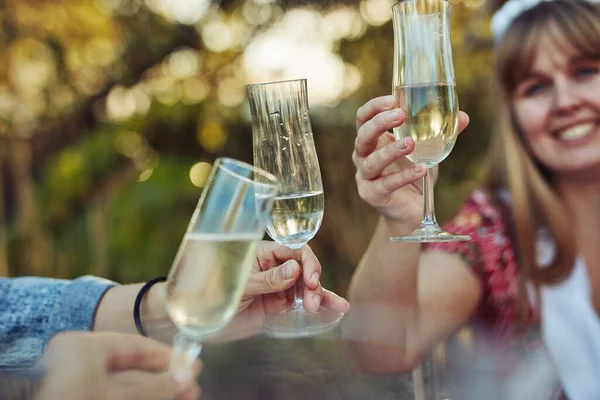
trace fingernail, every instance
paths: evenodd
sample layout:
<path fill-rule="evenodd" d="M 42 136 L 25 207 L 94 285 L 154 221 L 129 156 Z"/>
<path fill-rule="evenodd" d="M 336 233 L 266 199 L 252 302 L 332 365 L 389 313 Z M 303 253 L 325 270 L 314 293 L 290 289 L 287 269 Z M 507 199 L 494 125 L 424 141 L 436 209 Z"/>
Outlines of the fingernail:
<path fill-rule="evenodd" d="M 319 274 L 316 272 L 315 272 L 311 275 L 310 280 L 310 281 L 316 285 L 318 284 L 319 278 Z"/>
<path fill-rule="evenodd" d="M 285 281 L 292 278 L 294 273 L 294 263 L 291 259 L 285 263 L 284 264 L 282 269 L 283 273 L 283 277 Z"/>
<path fill-rule="evenodd" d="M 389 113 L 388 117 L 390 121 L 397 121 L 401 118 L 402 112 L 399 110 L 394 110 Z"/>
<path fill-rule="evenodd" d="M 412 140 L 413 139 L 409 137 L 405 137 L 407 138 L 404 138 L 404 142 L 406 147 L 408 147 L 410 143 Z"/>
<path fill-rule="evenodd" d="M 417 174 L 422 172 L 423 170 L 423 166 L 420 164 L 418 164 L 413 167 L 413 169 L 414 173 L 418 173 Z"/>
<path fill-rule="evenodd" d="M 407 146 L 406 139 L 402 140 L 399 140 L 395 143 L 397 148 L 403 150 L 401 149 L 405 149 Z"/>
<path fill-rule="evenodd" d="M 392 105 L 394 99 L 393 96 L 387 96 L 386 102 L 386 106 L 389 107 Z"/>
<path fill-rule="evenodd" d="M 313 298 L 313 300 L 314 304 L 318 307 L 320 304 L 321 299 L 319 295 L 315 295 Z"/>

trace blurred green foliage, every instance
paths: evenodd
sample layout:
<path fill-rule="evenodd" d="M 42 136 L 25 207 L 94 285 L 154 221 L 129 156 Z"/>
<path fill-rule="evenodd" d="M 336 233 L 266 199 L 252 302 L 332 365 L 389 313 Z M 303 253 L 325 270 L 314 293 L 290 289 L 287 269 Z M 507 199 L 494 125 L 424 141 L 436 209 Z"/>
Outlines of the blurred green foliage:
<path fill-rule="evenodd" d="M 190 167 L 223 155 L 251 161 L 251 134 L 243 87 L 265 75 L 247 61 L 267 34 L 283 30 L 294 37 L 294 18 L 327 27 L 335 20 L 339 32 L 326 41 L 332 60 L 343 66 L 340 89 L 335 96 L 311 102 L 313 124 L 326 190 L 326 218 L 312 245 L 325 264 L 324 277 L 330 287 L 344 293 L 353 270 L 367 244 L 376 216 L 356 196 L 351 159 L 356 108 L 370 98 L 391 92 L 393 35 L 387 0 L 328 2 L 226 1 L 221 3 L 157 0 L 57 0 L 51 1 L 4 1 L 0 7 L 2 26 L 0 80 L 0 170 L 2 197 L 0 216 L 0 267 L 13 275 L 37 274 L 70 277 L 90 272 L 126 283 L 167 272 L 201 189 L 191 184 Z M 471 125 L 442 167 L 437 193 L 439 219 L 447 220 L 476 182 L 489 136 L 491 60 L 487 36 L 487 10 L 482 1 L 455 2 L 453 25 L 454 56 L 461 108 L 471 115 Z M 305 67 L 326 71 L 327 60 L 313 59 Z M 287 78 L 285 67 L 274 66 L 270 76 Z M 267 48 L 267 53 L 276 57 L 280 47 Z M 290 73 L 302 75 L 302 67 Z"/>

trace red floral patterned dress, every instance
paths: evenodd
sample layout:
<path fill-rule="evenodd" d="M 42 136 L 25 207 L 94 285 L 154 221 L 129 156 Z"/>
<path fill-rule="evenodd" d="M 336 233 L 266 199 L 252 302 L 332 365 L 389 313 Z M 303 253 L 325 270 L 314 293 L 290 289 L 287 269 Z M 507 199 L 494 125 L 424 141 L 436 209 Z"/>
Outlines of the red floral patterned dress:
<path fill-rule="evenodd" d="M 480 280 L 483 286 L 483 296 L 475 319 L 490 329 L 494 336 L 500 339 L 507 340 L 514 338 L 517 333 L 518 285 L 518 267 L 514 249 L 509 234 L 509 230 L 506 223 L 508 219 L 508 209 L 492 201 L 488 195 L 481 191 L 475 191 L 469 197 L 459 211 L 455 218 L 446 225 L 445 229 L 453 233 L 471 235 L 472 241 L 467 242 L 433 243 L 427 245 L 426 249 L 448 252 L 459 255 L 472 269 Z M 528 322 L 533 324 L 534 320 L 532 310 L 528 317 Z"/>
<path fill-rule="evenodd" d="M 476 313 L 469 326 L 474 328 L 468 350 L 464 348 L 457 364 L 478 370 L 489 368 L 495 370 L 495 383 L 502 387 L 504 380 L 515 373 L 518 364 L 523 365 L 526 359 L 535 356 L 537 350 L 544 349 L 533 308 L 530 304 L 525 329 L 519 326 L 517 314 L 519 305 L 518 274 L 518 263 L 507 223 L 510 219 L 510 210 L 506 204 L 495 200 L 483 191 L 475 191 L 467 199 L 453 220 L 443 227 L 449 232 L 471 236 L 472 240 L 468 242 L 436 243 L 427 244 L 425 249 L 429 251 L 441 251 L 459 255 L 472 269 L 479 279 L 483 288 L 483 295 Z M 562 398 L 560 388 L 555 384 L 546 398 L 551 399 Z M 461 384 L 471 385 L 475 375 L 471 373 Z"/>

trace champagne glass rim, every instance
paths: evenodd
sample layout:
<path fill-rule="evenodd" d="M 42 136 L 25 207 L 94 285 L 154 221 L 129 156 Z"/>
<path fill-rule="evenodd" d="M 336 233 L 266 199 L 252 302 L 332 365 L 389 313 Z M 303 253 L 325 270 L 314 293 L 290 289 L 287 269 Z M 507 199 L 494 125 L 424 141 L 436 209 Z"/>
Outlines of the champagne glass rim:
<path fill-rule="evenodd" d="M 421 15 L 434 15 L 441 14 L 446 12 L 452 8 L 452 3 L 448 0 L 437 0 L 440 2 L 444 4 L 445 4 L 445 9 L 442 11 L 433 12 L 420 14 Z M 399 6 L 405 3 L 411 2 L 416 2 L 419 0 L 399 0 L 392 6 L 392 10 L 395 11 L 399 8 Z"/>
<path fill-rule="evenodd" d="M 259 83 L 249 84 L 246 86 L 248 89 L 256 87 L 273 85 L 287 83 L 293 83 L 298 82 L 303 83 L 307 82 L 307 78 L 301 78 L 297 79 L 280 80 L 276 81 Z"/>
<path fill-rule="evenodd" d="M 226 157 L 220 157 L 215 161 L 215 165 L 227 173 L 243 181 L 268 188 L 277 188 L 279 181 L 274 175 L 262 169 L 248 163 L 238 160 Z M 243 176 L 227 167 L 228 164 L 233 164 L 239 167 L 252 171 L 255 175 L 259 175 L 267 179 L 271 183 L 265 182 L 259 182 L 253 179 Z"/>

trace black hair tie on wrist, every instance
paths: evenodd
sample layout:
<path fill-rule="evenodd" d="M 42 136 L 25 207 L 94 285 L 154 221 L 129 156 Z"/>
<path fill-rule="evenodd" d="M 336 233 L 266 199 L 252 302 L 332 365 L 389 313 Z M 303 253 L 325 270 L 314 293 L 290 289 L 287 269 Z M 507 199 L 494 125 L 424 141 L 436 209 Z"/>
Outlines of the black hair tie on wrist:
<path fill-rule="evenodd" d="M 136 297 L 134 305 L 133 316 L 136 328 L 139 334 L 143 336 L 148 337 L 143 327 L 140 316 L 140 306 L 145 293 L 155 284 L 159 282 L 163 282 L 167 280 L 167 276 L 159 276 L 145 283 L 143 287 L 140 290 Z"/>

